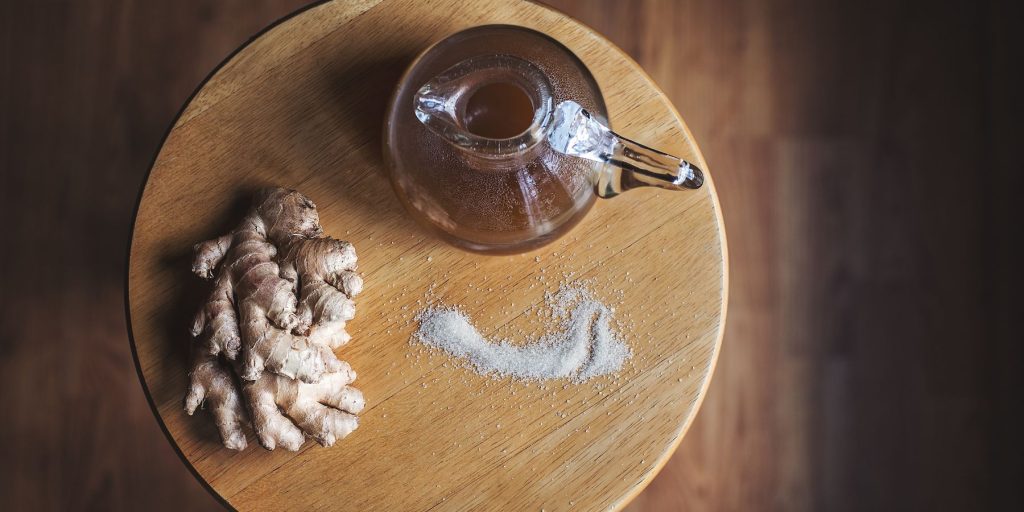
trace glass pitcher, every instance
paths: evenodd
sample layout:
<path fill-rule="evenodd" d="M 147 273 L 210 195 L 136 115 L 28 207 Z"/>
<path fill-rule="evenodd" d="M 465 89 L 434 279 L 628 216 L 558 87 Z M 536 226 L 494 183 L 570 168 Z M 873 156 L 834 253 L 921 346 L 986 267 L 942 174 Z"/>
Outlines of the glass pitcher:
<path fill-rule="evenodd" d="M 702 171 L 688 162 L 637 143 L 610 131 L 604 101 L 592 74 L 572 52 L 549 36 L 526 28 L 492 24 L 461 31 L 430 47 L 410 65 L 392 97 L 384 124 L 384 148 L 389 177 L 397 195 L 415 219 L 451 243 L 470 250 L 491 253 L 521 252 L 547 244 L 567 232 L 582 219 L 597 197 L 608 198 L 635 187 L 654 186 L 674 190 L 697 189 L 704 183 Z"/>

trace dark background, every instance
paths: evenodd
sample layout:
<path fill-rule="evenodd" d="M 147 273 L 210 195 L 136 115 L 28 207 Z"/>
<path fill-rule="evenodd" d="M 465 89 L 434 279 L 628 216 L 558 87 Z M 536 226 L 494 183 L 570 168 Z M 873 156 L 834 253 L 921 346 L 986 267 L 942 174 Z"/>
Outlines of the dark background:
<path fill-rule="evenodd" d="M 1021 146 L 1020 11 L 1012 2 L 838 1 L 559 1 L 550 2 L 601 32 L 638 60 L 673 100 L 702 146 L 719 189 L 731 250 L 730 318 L 715 379 L 694 426 L 665 470 L 631 506 L 637 510 L 1024 510 L 1021 432 L 1021 274 Z M 151 415 L 132 365 L 122 306 L 129 219 L 144 175 L 169 123 L 194 88 L 217 63 L 259 29 L 302 5 L 304 0 L 156 1 L 105 0 L 0 2 L 0 456 L 0 507 L 11 510 L 219 508 L 177 458 Z"/>

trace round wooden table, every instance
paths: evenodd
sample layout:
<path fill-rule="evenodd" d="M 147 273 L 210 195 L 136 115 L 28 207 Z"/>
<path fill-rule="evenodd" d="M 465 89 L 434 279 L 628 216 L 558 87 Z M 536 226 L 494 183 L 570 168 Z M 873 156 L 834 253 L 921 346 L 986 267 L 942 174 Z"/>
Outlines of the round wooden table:
<path fill-rule="evenodd" d="M 592 510 L 621 508 L 655 476 L 683 437 L 706 391 L 720 345 L 726 312 L 727 266 L 725 236 L 712 181 L 696 193 L 639 190 L 596 204 L 585 220 L 564 238 L 535 252 L 512 256 L 483 256 L 457 250 L 421 231 L 403 210 L 382 174 L 381 126 L 387 99 L 407 63 L 429 44 L 466 27 L 495 23 L 523 25 L 550 34 L 574 51 L 591 68 L 607 100 L 612 125 L 622 134 L 708 167 L 680 116 L 646 74 L 620 50 L 587 27 L 547 7 L 527 2 L 483 1 L 339 0 L 312 6 L 272 26 L 228 59 L 200 88 L 176 120 L 150 172 L 137 212 L 130 255 L 128 289 L 130 331 L 140 377 L 158 418 L 183 458 L 212 491 L 236 509 L 451 510 Z M 349 328 L 354 340 L 338 353 L 360 373 L 356 385 L 368 398 L 358 431 L 329 449 L 308 441 L 299 452 L 263 450 L 249 431 L 250 446 L 242 453 L 224 449 L 206 410 L 189 417 L 183 411 L 190 319 L 209 285 L 190 275 L 190 248 L 195 242 L 223 233 L 238 221 L 252 190 L 269 184 L 298 189 L 316 201 L 326 233 L 355 243 L 366 285 Z M 620 374 L 583 383 L 524 384 L 482 377 L 409 344 L 416 309 L 430 287 L 448 303 L 462 304 L 485 333 L 520 328 L 522 307 L 539 301 L 567 270 L 592 281 L 597 294 L 614 303 L 634 356 Z"/>

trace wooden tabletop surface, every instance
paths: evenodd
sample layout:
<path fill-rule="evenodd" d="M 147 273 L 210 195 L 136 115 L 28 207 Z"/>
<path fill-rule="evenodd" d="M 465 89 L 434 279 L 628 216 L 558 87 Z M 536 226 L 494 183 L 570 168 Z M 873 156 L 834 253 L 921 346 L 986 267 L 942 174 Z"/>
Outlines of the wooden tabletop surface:
<path fill-rule="evenodd" d="M 593 72 L 607 100 L 611 123 L 623 134 L 707 167 L 695 142 L 669 101 L 633 61 L 601 36 L 552 9 L 528 2 L 384 0 L 322 3 L 261 34 L 213 75 L 180 116 L 159 154 L 143 193 L 133 235 L 128 280 L 131 329 L 145 386 L 175 443 L 206 484 L 238 509 L 324 508 L 358 510 L 469 510 L 492 506 L 510 510 L 618 509 L 642 490 L 671 456 L 694 417 L 710 379 L 723 332 L 727 290 L 725 238 L 713 183 L 690 193 L 643 189 L 598 204 L 570 234 L 545 248 L 516 256 L 487 256 L 458 251 L 418 229 L 394 197 L 382 172 L 381 121 L 389 94 L 410 59 L 431 43 L 464 28 L 489 23 L 519 24 L 548 33 L 573 50 Z M 208 415 L 186 416 L 182 409 L 188 317 L 205 285 L 188 274 L 190 245 L 213 236 L 238 219 L 240 203 L 258 186 L 294 187 L 317 202 L 325 232 L 355 243 L 366 285 L 349 330 L 354 340 L 339 353 L 355 368 L 368 403 L 357 432 L 328 450 L 309 443 L 297 453 L 263 451 L 255 443 L 241 454 L 224 449 Z M 486 333 L 536 329 L 520 314 L 526 305 L 540 303 L 567 272 L 589 281 L 598 295 L 613 304 L 633 354 L 622 374 L 575 385 L 563 380 L 533 385 L 482 377 L 410 344 L 415 314 L 429 290 L 448 303 L 461 304 Z"/>

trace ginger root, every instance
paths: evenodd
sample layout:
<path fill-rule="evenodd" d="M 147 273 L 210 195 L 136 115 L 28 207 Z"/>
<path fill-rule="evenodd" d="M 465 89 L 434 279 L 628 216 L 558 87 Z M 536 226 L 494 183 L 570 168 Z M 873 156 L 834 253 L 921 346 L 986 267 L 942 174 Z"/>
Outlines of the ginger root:
<path fill-rule="evenodd" d="M 312 383 L 324 374 L 338 371 L 342 367 L 331 350 L 348 341 L 344 326 L 355 315 L 352 297 L 362 290 L 362 280 L 355 272 L 357 258 L 352 244 L 322 236 L 315 204 L 297 192 L 281 189 L 270 189 L 258 193 L 254 207 L 238 227 L 226 235 L 196 245 L 193 273 L 209 279 L 219 267 L 213 290 L 204 308 L 197 314 L 192 331 L 193 336 L 202 337 L 205 348 L 213 355 L 222 353 L 233 361 L 241 350 L 243 358 L 242 379 L 257 380 L 265 368 L 274 373 Z"/>
<path fill-rule="evenodd" d="M 260 443 L 270 451 L 278 445 L 296 451 L 308 435 L 327 447 L 359 426 L 355 414 L 362 410 L 364 399 L 359 391 L 349 386 L 356 374 L 347 363 L 338 360 L 332 351 L 350 341 L 344 325 L 356 314 L 352 298 L 362 290 L 363 283 L 356 271 L 356 253 L 352 244 L 323 236 L 314 202 L 297 192 L 279 188 L 262 190 L 256 195 L 253 207 L 238 227 L 225 235 L 196 245 L 192 271 L 202 278 L 215 278 L 212 292 L 196 316 L 191 331 L 194 338 L 190 382 L 184 410 L 191 415 L 204 401 L 209 404 L 224 445 L 233 450 L 245 449 L 246 441 L 241 426 L 248 412 Z"/>
<path fill-rule="evenodd" d="M 348 367 L 337 372 L 326 375 L 318 383 L 310 384 L 265 372 L 258 381 L 243 383 L 243 392 L 251 409 L 254 429 L 262 446 L 272 451 L 278 445 L 295 452 L 303 443 L 305 434 L 324 446 L 332 446 L 336 440 L 345 437 L 358 427 L 357 413 L 361 411 L 365 404 L 362 394 L 356 389 L 348 386 L 355 378 L 355 372 Z"/>
<path fill-rule="evenodd" d="M 236 383 L 230 365 L 202 351 L 197 351 L 190 376 L 190 383 L 185 400 L 185 410 L 191 416 L 205 400 L 212 414 L 223 444 L 227 448 L 240 451 L 246 448 L 247 443 L 242 424 L 250 422 L 261 445 L 270 451 L 280 446 L 290 451 L 297 451 L 308 436 L 327 448 L 359 427 L 356 415 L 363 410 L 365 401 L 360 391 L 348 385 L 355 380 L 355 372 L 344 362 L 339 372 L 326 375 L 313 385 L 265 371 L 257 381 Z"/>

